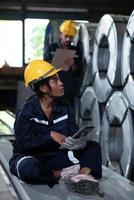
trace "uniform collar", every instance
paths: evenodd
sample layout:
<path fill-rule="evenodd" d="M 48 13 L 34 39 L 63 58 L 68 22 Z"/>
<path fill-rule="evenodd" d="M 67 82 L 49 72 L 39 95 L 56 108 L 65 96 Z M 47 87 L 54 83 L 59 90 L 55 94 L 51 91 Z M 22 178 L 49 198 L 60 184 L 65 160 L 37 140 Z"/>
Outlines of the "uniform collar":
<path fill-rule="evenodd" d="M 57 98 L 54 102 L 53 111 L 54 113 L 58 113 L 62 112 L 62 106 L 60 104 L 58 99 Z M 37 109 L 38 107 L 40 111 L 41 110 L 42 112 L 42 110 L 38 96 L 35 96 L 35 100 L 37 107 Z"/>

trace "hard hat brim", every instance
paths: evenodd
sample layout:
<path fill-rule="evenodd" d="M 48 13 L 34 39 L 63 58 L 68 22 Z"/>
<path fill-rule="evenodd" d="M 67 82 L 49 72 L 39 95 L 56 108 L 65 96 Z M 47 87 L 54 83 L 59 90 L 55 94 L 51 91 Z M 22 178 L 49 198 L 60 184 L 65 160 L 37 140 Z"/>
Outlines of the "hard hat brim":
<path fill-rule="evenodd" d="M 56 74 L 63 69 L 59 68 L 58 69 L 54 69 L 51 73 L 46 76 L 45 78 L 52 76 Z"/>

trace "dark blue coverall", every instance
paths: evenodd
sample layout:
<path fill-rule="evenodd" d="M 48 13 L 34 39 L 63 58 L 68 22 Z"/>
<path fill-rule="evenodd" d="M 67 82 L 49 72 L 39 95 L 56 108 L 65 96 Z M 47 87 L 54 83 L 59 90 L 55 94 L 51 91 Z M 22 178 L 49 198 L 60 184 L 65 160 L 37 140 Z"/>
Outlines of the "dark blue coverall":
<path fill-rule="evenodd" d="M 60 133 L 66 136 L 71 136 L 77 131 L 77 127 L 74 120 L 74 115 L 71 108 L 68 104 L 64 104 L 56 100 L 54 105 L 52 117 L 48 120 L 45 114 L 42 110 L 38 97 L 34 96 L 21 107 L 17 114 L 15 124 L 14 126 L 15 136 L 16 139 L 13 146 L 13 155 L 9 162 L 10 169 L 11 173 L 18 177 L 25 182 L 35 184 L 39 183 L 47 184 L 51 187 L 59 181 L 53 177 L 52 170 L 60 170 L 63 168 L 71 166 L 73 164 L 69 159 L 67 154 L 68 150 L 60 150 L 59 147 L 61 146 L 50 137 L 50 131 L 55 131 Z M 88 167 L 92 169 L 92 175 L 97 178 L 101 178 L 102 174 L 101 163 L 101 153 L 99 144 L 95 142 L 88 142 L 86 148 L 81 150 L 77 150 L 73 151 L 75 156 L 79 161 L 81 167 Z"/>

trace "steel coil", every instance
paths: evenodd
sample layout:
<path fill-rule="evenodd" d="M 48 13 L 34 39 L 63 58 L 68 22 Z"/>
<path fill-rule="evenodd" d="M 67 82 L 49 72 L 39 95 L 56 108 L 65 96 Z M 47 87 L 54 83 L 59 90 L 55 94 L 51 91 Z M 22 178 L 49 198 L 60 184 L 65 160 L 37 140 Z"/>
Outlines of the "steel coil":
<path fill-rule="evenodd" d="M 125 97 L 122 92 L 121 92 L 116 91 L 110 98 L 106 105 L 106 108 L 103 116 L 101 129 L 100 133 L 100 137 L 102 152 L 102 158 L 103 164 L 115 171 L 119 173 L 128 178 L 130 178 L 131 174 L 132 166 L 132 162 L 134 134 L 132 115 L 131 111 L 130 111 L 128 103 Z"/>
<path fill-rule="evenodd" d="M 100 116 L 99 105 L 97 99 L 97 98 L 94 91 L 92 87 L 87 87 L 84 92 L 80 100 L 80 114 L 81 124 L 85 126 L 86 125 L 93 127 L 92 134 L 88 135 L 88 139 L 93 139 L 91 140 L 99 141 L 100 125 Z"/>
<path fill-rule="evenodd" d="M 129 103 L 129 105 L 134 111 L 134 11 L 133 11 L 128 21 L 127 28 L 126 26 L 126 31 L 124 35 L 123 45 L 122 56 L 122 66 L 121 70 L 122 74 L 122 84 L 124 84 L 124 86 L 123 91 Z"/>
<path fill-rule="evenodd" d="M 124 16 L 118 16 L 105 14 L 101 19 L 98 26 L 97 30 L 96 30 L 94 47 L 93 56 L 93 74 L 94 78 L 93 82 L 93 86 L 98 99 L 98 101 L 102 103 L 107 101 L 110 96 L 112 92 L 113 86 L 121 86 L 121 56 L 122 44 L 123 36 L 125 31 L 127 20 L 128 18 Z"/>
<path fill-rule="evenodd" d="M 92 73 L 92 57 L 93 51 L 94 37 L 97 26 L 97 24 L 91 23 L 90 22 L 85 24 L 80 24 L 79 29 L 78 36 L 79 34 L 79 39 L 81 42 L 82 55 L 83 65 L 83 78 L 80 90 L 81 90 L 81 94 L 87 86 L 92 85 L 93 78 Z"/>

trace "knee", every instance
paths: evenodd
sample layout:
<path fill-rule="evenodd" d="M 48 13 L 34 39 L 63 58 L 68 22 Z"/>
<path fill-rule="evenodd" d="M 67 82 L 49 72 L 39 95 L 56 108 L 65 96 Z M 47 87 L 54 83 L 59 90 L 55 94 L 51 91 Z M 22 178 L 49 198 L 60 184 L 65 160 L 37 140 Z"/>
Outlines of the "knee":
<path fill-rule="evenodd" d="M 18 166 L 18 175 L 20 179 L 26 182 L 30 182 L 36 179 L 37 179 L 37 178 L 39 175 L 39 169 L 40 161 L 34 158 L 28 158 L 30 159 L 26 159 L 21 162 Z"/>

